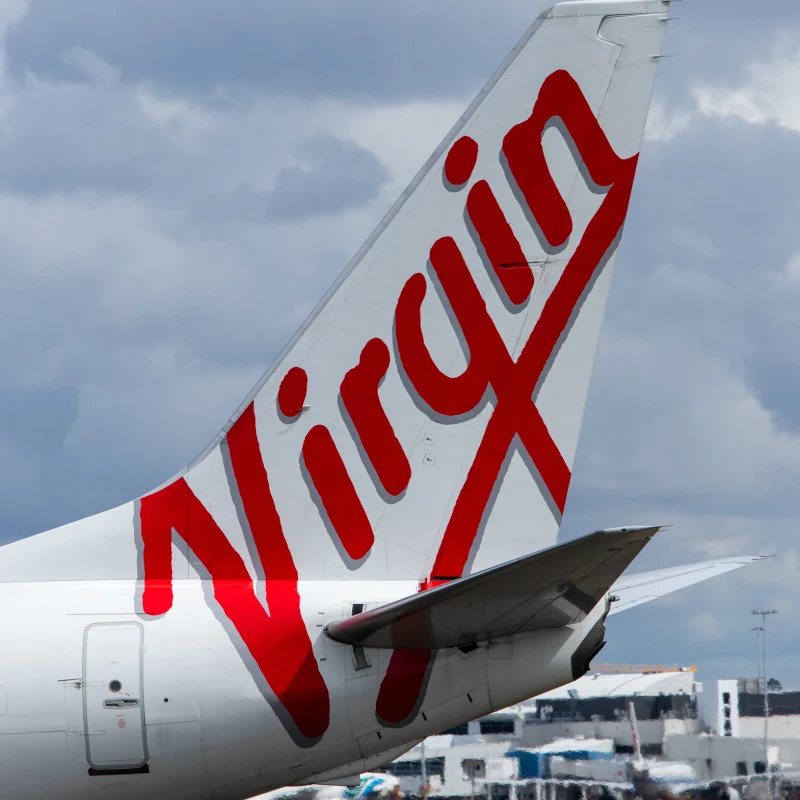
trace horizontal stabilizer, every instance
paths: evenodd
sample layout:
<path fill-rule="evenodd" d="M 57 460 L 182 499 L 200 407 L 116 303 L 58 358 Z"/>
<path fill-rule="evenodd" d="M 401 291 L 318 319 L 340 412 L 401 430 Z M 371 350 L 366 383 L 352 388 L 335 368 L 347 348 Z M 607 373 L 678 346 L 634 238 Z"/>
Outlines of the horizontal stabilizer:
<path fill-rule="evenodd" d="M 601 531 L 439 586 L 370 611 L 332 623 L 325 630 L 329 637 L 342 643 L 373 647 L 407 649 L 430 649 L 468 645 L 530 631 L 554 628 L 583 620 L 657 531 L 658 526 Z"/>
<path fill-rule="evenodd" d="M 610 615 L 626 610 L 697 583 L 767 558 L 766 556 L 744 556 L 725 558 L 625 576 L 617 581 L 611 589 L 611 593 L 620 599 L 612 604 Z"/>

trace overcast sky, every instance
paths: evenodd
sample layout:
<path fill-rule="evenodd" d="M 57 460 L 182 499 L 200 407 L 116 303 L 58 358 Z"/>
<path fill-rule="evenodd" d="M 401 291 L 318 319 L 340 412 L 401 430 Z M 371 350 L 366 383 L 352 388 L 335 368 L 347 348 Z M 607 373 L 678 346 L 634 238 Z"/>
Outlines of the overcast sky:
<path fill-rule="evenodd" d="M 294 0 L 286 2 L 191 0 L 4 0 L 0 8 L 0 265 L 0 542 L 13 540 L 129 500 L 173 474 L 211 439 L 544 4 L 539 0 Z M 800 686 L 800 8 L 795 0 L 772 0 L 755 8 L 751 0 L 687 0 L 675 3 L 652 111 L 601 344 L 564 529 L 567 537 L 629 522 L 673 524 L 636 562 L 640 570 L 735 554 L 776 554 L 777 558 L 614 618 L 604 661 L 698 664 L 700 678 L 749 676 L 756 672 L 752 607 L 773 607 L 770 675 Z"/>

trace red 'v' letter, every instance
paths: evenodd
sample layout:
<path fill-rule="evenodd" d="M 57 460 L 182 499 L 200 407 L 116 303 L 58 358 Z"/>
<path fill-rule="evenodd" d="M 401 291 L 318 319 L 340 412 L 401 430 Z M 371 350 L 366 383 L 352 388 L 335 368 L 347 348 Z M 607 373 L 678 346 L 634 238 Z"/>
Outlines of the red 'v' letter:
<path fill-rule="evenodd" d="M 264 570 L 269 614 L 257 598 L 253 581 L 242 558 L 182 477 L 141 501 L 140 516 L 144 572 L 143 610 L 147 614 L 164 614 L 172 607 L 172 530 L 183 539 L 211 577 L 214 598 L 233 626 L 270 687 L 293 721 L 301 735 L 312 742 L 324 735 L 329 723 L 330 705 L 328 691 L 319 669 L 301 613 L 297 573 L 278 518 L 256 436 L 255 416 L 252 403 L 230 430 L 227 440 L 237 486 L 231 486 L 235 499 L 238 495 Z"/>

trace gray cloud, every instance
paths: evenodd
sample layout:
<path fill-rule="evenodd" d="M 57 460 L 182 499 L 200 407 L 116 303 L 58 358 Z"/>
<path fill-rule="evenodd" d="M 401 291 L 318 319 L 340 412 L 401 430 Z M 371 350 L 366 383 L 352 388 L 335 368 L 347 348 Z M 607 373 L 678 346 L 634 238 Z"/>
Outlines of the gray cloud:
<path fill-rule="evenodd" d="M 274 219 L 286 221 L 306 219 L 313 216 L 342 212 L 376 199 L 389 178 L 387 170 L 373 154 L 353 142 L 343 141 L 327 133 L 321 133 L 297 146 L 298 164 L 282 168 L 276 175 L 273 187 L 264 198 L 264 206 L 268 215 Z"/>
<path fill-rule="evenodd" d="M 434 4 L 420 0 L 380 6 L 365 0 L 345 0 L 333 6 L 308 0 L 284 4 L 266 4 L 253 0 L 240 0 L 235 9 L 207 0 L 178 0 L 157 6 L 122 0 L 111 6 L 101 0 L 82 0 L 67 5 L 54 0 L 33 0 L 25 20 L 11 31 L 8 42 L 10 69 L 19 76 L 26 70 L 49 76 L 61 76 L 66 68 L 60 55 L 79 45 L 120 67 L 125 79 L 181 92 L 207 94 L 222 87 L 310 97 L 331 96 L 389 100 L 460 95 L 478 87 L 505 56 L 525 28 L 549 2 L 545 0 L 509 0 L 500 7 L 477 0 L 442 0 Z M 788 25 L 800 25 L 794 0 L 773 0 L 769 14 L 753 14 L 748 0 L 732 0 L 726 3 L 675 3 L 669 13 L 675 18 L 666 48 L 673 57 L 662 66 L 671 78 L 659 87 L 663 97 L 680 101 L 699 74 L 711 79 L 726 78 L 741 71 L 745 54 L 764 50 L 774 35 L 774 18 Z"/>
<path fill-rule="evenodd" d="M 0 424 L 5 435 L 9 441 L 47 453 L 59 450 L 64 444 L 66 438 L 77 417 L 77 387 L 71 386 L 66 387 L 49 385 L 41 387 L 29 387 L 11 386 L 4 389 L 2 402 L 0 406 Z"/>
<path fill-rule="evenodd" d="M 217 431 L 383 213 L 382 205 L 368 205 L 387 175 L 376 156 L 327 132 L 325 126 L 346 119 L 346 111 L 275 99 L 247 97 L 222 109 L 122 81 L 116 67 L 85 48 L 69 53 L 70 71 L 55 79 L 32 74 L 0 83 L 0 261 L 4 283 L 0 299 L 0 363 L 4 364 L 0 409 L 0 539 L 9 541 L 125 501 L 167 478 L 201 450 Z M 265 222 L 263 203 L 285 164 L 294 158 L 296 142 L 311 142 L 299 155 L 312 168 L 309 179 L 326 193 L 314 211 L 328 214 L 308 229 L 299 218 L 290 229 Z M 287 186 L 287 198 L 299 210 L 303 186 Z M 273 264 L 294 263 L 293 270 L 274 271 Z"/>
<path fill-rule="evenodd" d="M 205 0 L 178 0 L 157 6 L 124 0 L 111 6 L 101 0 L 81 0 L 68 6 L 51 0 L 34 0 L 25 21 L 10 34 L 8 45 L 11 69 L 18 73 L 26 68 L 48 75 L 60 75 L 64 68 L 58 55 L 81 45 L 120 67 L 127 80 L 142 81 L 182 91 L 208 91 L 218 86 L 247 87 L 296 96 L 349 96 L 388 99 L 460 93 L 483 81 L 546 2 L 514 0 L 505 4 L 502 13 L 485 3 L 448 0 L 433 5 L 422 0 L 379 6 L 367 0 L 347 0 L 334 6 L 311 1 L 267 5 L 257 0 L 241 0 L 234 8 Z"/>
<path fill-rule="evenodd" d="M 753 606 L 774 605 L 782 610 L 781 635 L 774 644 L 776 673 L 789 683 L 798 682 L 796 625 L 798 549 L 796 531 L 800 477 L 800 419 L 797 342 L 800 331 L 796 310 L 800 296 L 791 265 L 800 243 L 794 220 L 800 213 L 800 170 L 794 157 L 800 137 L 774 127 L 695 117 L 685 132 L 668 142 L 645 145 L 598 358 L 565 526 L 568 537 L 608 525 L 647 523 L 673 524 L 637 560 L 636 571 L 725 555 L 778 553 L 778 559 L 693 588 L 678 598 L 616 618 L 610 628 L 609 660 L 655 663 L 698 663 L 702 675 L 737 676 L 736 669 L 752 672 L 749 611 Z"/>

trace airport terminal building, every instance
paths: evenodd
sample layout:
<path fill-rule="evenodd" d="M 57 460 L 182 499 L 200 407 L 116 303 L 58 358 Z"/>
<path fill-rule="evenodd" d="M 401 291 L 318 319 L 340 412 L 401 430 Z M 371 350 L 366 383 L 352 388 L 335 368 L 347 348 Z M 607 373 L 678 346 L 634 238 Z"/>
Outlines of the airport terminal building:
<path fill-rule="evenodd" d="M 490 796 L 498 800 L 513 793 L 506 789 L 516 785 L 514 796 L 522 795 L 527 781 L 576 779 L 622 785 L 630 779 L 628 766 L 634 753 L 634 738 L 638 735 L 641 757 L 696 782 L 736 778 L 743 779 L 766 774 L 763 683 L 759 680 L 698 681 L 695 669 L 654 667 L 611 672 L 597 670 L 564 687 L 433 737 L 388 766 L 387 770 L 399 778 L 404 792 L 413 795 L 423 778 L 430 787 L 430 795 L 441 797 Z M 800 767 L 800 692 L 770 692 L 770 743 L 768 760 L 772 773 L 790 774 Z M 634 707 L 635 725 L 631 721 L 630 706 Z"/>

